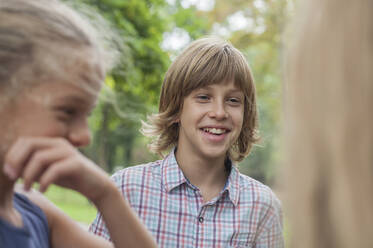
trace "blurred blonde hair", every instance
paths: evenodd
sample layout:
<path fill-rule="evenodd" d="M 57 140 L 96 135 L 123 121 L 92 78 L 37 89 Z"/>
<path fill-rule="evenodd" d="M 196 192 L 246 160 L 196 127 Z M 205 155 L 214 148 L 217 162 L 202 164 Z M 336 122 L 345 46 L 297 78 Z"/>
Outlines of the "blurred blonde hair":
<path fill-rule="evenodd" d="M 235 161 L 240 161 L 249 153 L 253 143 L 257 141 L 258 137 L 257 132 L 257 111 L 254 82 L 252 76 L 249 66 L 243 55 L 229 43 L 217 38 L 210 37 L 197 40 L 191 43 L 175 60 L 170 67 L 167 72 L 162 86 L 159 105 L 159 113 L 148 117 L 148 123 L 143 122 L 142 133 L 152 139 L 150 146 L 150 150 L 161 155 L 164 151 L 177 144 L 179 128 L 178 123 L 174 123 L 181 113 L 184 98 L 190 94 L 193 90 L 204 87 L 208 85 L 227 82 L 233 80 L 236 86 L 242 90 L 245 96 L 244 109 L 244 121 L 241 132 L 237 141 L 230 150 L 228 156 Z"/>
<path fill-rule="evenodd" d="M 72 78 L 70 70 L 78 70 L 87 71 L 89 67 L 95 68 L 94 72 L 84 76 L 83 81 L 103 81 L 104 76 L 117 62 L 119 53 L 111 43 L 115 37 L 107 23 L 101 16 L 84 5 L 69 1 L 70 7 L 66 1 L 62 2 L 58 0 L 0 0 L 0 87 L 2 98 L 13 98 L 20 89 L 42 81 L 53 82 L 51 78 L 74 82 L 81 82 L 83 78 Z M 83 85 L 89 90 L 88 85 Z"/>
<path fill-rule="evenodd" d="M 288 162 L 285 181 L 288 195 L 288 213 L 290 224 L 291 247 L 317 248 L 348 248 L 355 247 L 364 248 L 373 247 L 373 114 L 373 0 L 309 0 L 303 6 L 296 20 L 295 42 L 289 46 L 287 74 L 287 82 L 285 86 L 286 104 L 286 130 Z"/>

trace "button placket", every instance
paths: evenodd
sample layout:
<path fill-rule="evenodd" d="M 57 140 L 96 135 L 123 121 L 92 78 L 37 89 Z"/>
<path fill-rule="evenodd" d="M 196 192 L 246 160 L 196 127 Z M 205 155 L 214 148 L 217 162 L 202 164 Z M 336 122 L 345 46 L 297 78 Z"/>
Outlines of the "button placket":
<path fill-rule="evenodd" d="M 197 219 L 200 224 L 202 224 L 204 221 L 205 220 L 206 206 L 203 206 L 200 211 Z"/>

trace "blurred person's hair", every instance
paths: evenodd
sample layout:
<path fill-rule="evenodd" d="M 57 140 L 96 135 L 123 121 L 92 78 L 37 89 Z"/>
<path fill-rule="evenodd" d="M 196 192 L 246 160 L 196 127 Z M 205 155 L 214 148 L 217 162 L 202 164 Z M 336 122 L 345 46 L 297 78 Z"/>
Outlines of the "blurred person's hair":
<path fill-rule="evenodd" d="M 284 181 L 286 187 L 288 210 L 291 243 L 291 247 L 314 248 L 348 248 L 355 247 L 364 248 L 373 247 L 373 112 L 373 0 L 310 0 L 305 3 L 294 22 L 296 29 L 294 43 L 289 45 L 288 62 L 286 73 L 287 78 L 285 86 L 286 122 L 286 133 L 288 161 Z"/>
<path fill-rule="evenodd" d="M 116 63 L 119 52 L 110 44 L 114 38 L 114 33 L 108 28 L 108 24 L 94 11 L 90 10 L 87 6 L 74 4 L 73 8 L 67 6 L 56 0 L 1 0 L 0 5 L 0 88 L 2 102 L 6 98 L 10 98 L 21 89 L 34 83 L 54 81 L 50 78 L 71 82 L 85 80 L 102 80 L 104 75 Z M 71 78 L 69 70 L 84 69 L 90 65 L 96 68 L 97 75 L 81 75 L 82 78 Z M 79 13 L 73 9 L 79 8 Z"/>
<path fill-rule="evenodd" d="M 251 71 L 247 62 L 242 53 L 226 41 L 212 37 L 197 40 L 191 43 L 175 60 L 169 68 L 164 79 L 161 91 L 159 106 L 159 113 L 148 117 L 148 123 L 143 122 L 142 133 L 153 139 L 149 147 L 150 150 L 161 155 L 165 151 L 171 147 L 176 145 L 178 140 L 179 126 L 175 121 L 180 115 L 183 105 L 184 98 L 189 95 L 192 91 L 213 84 L 226 83 L 232 80 L 237 87 L 243 91 L 245 97 L 244 108 L 244 119 L 242 129 L 237 141 L 229 151 L 230 158 L 234 161 L 240 161 L 249 154 L 252 146 L 258 139 L 257 126 L 258 121 L 254 82 Z"/>

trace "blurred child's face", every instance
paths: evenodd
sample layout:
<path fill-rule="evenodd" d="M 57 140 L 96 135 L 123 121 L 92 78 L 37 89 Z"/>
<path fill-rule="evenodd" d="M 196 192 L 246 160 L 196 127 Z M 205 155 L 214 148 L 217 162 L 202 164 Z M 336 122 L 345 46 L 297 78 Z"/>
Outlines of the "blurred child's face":
<path fill-rule="evenodd" d="M 242 128 L 244 112 L 244 95 L 242 91 L 236 87 L 233 81 L 210 85 L 193 91 L 184 99 L 183 106 L 180 116 L 179 122 L 180 126 L 177 152 L 185 152 L 185 154 L 195 155 L 207 160 L 225 159 L 228 151 L 238 138 Z"/>
<path fill-rule="evenodd" d="M 3 134 L 1 140 L 0 159 L 12 143 L 18 138 L 24 136 L 35 136 L 58 137 L 64 138 L 76 147 L 87 146 L 90 142 L 91 136 L 87 121 L 89 114 L 95 105 L 100 87 L 102 83 L 96 82 L 79 82 L 75 83 L 61 82 L 53 82 L 39 83 L 26 89 L 21 90 L 15 97 L 15 99 L 1 109 L 1 115 L 0 126 L 3 130 Z M 80 84 L 86 84 L 91 90 L 89 91 Z"/>

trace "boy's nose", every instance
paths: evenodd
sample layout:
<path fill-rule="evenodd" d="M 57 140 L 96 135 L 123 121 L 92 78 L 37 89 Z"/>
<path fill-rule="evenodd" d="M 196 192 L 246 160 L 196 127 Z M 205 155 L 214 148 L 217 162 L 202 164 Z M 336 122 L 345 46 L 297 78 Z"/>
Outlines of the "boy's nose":
<path fill-rule="evenodd" d="M 224 119 L 228 118 L 228 114 L 225 108 L 224 103 L 219 103 L 217 102 L 213 104 L 212 107 L 211 111 L 209 113 L 209 117 L 219 119 Z"/>
<path fill-rule="evenodd" d="M 76 147 L 83 147 L 89 145 L 91 141 L 91 132 L 86 122 L 81 124 L 75 125 L 75 126 L 71 128 L 69 133 L 68 135 L 68 139 L 71 144 Z"/>

